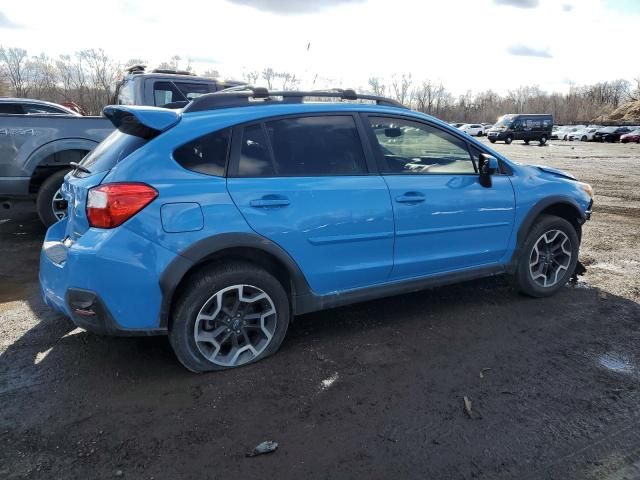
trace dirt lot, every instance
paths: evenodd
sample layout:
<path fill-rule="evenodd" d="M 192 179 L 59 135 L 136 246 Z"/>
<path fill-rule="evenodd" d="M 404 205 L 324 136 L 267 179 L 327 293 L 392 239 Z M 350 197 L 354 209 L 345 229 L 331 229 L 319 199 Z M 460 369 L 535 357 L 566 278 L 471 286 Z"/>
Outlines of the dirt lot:
<path fill-rule="evenodd" d="M 564 168 L 595 186 L 597 201 L 593 220 L 586 226 L 582 258 L 589 270 L 583 281 L 550 299 L 534 300 L 516 295 L 503 278 L 485 280 L 298 317 L 279 354 L 256 365 L 224 373 L 194 376 L 179 366 L 164 338 L 105 338 L 86 333 L 44 307 L 37 291 L 37 261 L 43 230 L 30 210 L 20 207 L 0 224 L 0 478 L 130 478 L 134 479 L 295 478 L 500 478 L 607 479 L 640 478 L 640 207 L 640 145 L 607 145 L 555 142 L 548 146 L 496 145 L 515 160 Z M 281 445 L 274 454 L 246 459 L 245 453 L 263 440 L 275 440 Z M 464 396 L 470 399 L 472 419 L 464 412 Z"/>

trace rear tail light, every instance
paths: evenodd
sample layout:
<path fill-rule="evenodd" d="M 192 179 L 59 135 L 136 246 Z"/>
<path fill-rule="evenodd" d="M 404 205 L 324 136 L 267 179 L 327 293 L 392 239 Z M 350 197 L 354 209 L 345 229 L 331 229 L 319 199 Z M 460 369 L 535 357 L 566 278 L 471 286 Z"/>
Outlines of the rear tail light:
<path fill-rule="evenodd" d="M 113 183 L 98 186 L 89 190 L 87 201 L 87 215 L 90 226 L 100 228 L 113 228 L 122 224 L 141 210 L 157 197 L 158 192 L 150 186 L 142 183 Z"/>

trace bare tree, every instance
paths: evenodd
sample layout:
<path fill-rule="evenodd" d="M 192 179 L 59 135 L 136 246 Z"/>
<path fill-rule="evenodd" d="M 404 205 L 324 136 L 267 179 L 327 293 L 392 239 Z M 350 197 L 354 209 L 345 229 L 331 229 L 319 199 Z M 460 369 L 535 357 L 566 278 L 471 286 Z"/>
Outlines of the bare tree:
<path fill-rule="evenodd" d="M 403 73 L 399 78 L 397 74 L 392 76 L 392 86 L 394 98 L 399 102 L 403 104 L 407 104 L 411 102 L 411 91 L 412 79 L 411 74 L 407 74 Z"/>
<path fill-rule="evenodd" d="M 385 96 L 386 90 L 386 86 L 381 78 L 377 77 L 370 77 L 368 80 L 368 84 L 374 95 L 381 96 Z"/>
<path fill-rule="evenodd" d="M 7 79 L 16 96 L 20 97 L 24 97 L 28 96 L 30 88 L 29 80 L 30 72 L 30 67 L 28 55 L 26 50 L 19 48 L 8 48 L 0 47 L 0 68 Z"/>
<path fill-rule="evenodd" d="M 255 86 L 260 78 L 261 74 L 259 71 L 253 71 L 245 72 L 243 75 L 243 80 L 245 80 L 247 84 L 254 86 Z"/>
<path fill-rule="evenodd" d="M 273 89 L 273 83 L 277 76 L 277 73 L 271 68 L 265 68 L 262 72 L 262 79 L 266 82 L 268 91 Z"/>

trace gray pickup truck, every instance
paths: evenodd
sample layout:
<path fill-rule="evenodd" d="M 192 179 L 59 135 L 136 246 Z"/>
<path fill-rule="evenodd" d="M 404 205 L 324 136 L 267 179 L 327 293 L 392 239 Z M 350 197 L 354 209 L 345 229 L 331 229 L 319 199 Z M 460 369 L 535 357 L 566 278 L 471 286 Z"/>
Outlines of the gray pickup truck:
<path fill-rule="evenodd" d="M 11 208 L 14 202 L 21 200 L 35 200 L 38 214 L 43 223 L 48 226 L 64 217 L 66 213 L 66 203 L 58 191 L 71 162 L 78 162 L 113 131 L 113 124 L 104 117 L 79 116 L 72 113 L 28 110 L 19 105 L 16 99 L 0 99 L 0 104 L 6 107 L 0 109 L 0 203 L 3 208 Z M 241 84 L 241 82 L 225 82 L 193 75 L 187 72 L 156 70 L 146 73 L 143 66 L 134 66 L 129 69 L 117 87 L 113 103 L 131 105 L 149 105 L 167 108 L 181 108 L 197 96 Z M 37 101 L 25 99 L 18 99 L 25 104 L 32 104 Z"/>

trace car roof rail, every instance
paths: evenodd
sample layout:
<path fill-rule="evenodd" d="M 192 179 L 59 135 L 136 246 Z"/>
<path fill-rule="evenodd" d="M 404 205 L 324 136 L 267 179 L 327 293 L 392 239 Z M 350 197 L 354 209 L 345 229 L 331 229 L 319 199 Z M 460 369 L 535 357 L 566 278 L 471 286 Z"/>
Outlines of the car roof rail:
<path fill-rule="evenodd" d="M 346 100 L 351 101 L 363 100 L 374 101 L 377 105 L 407 108 L 399 102 L 389 98 L 366 94 L 359 94 L 351 89 L 338 89 L 303 91 L 270 91 L 263 87 L 247 87 L 243 89 L 229 89 L 202 95 L 194 99 L 185 107 L 184 113 L 237 107 L 281 104 L 304 103 L 304 98 L 332 98 L 342 101 Z"/>

